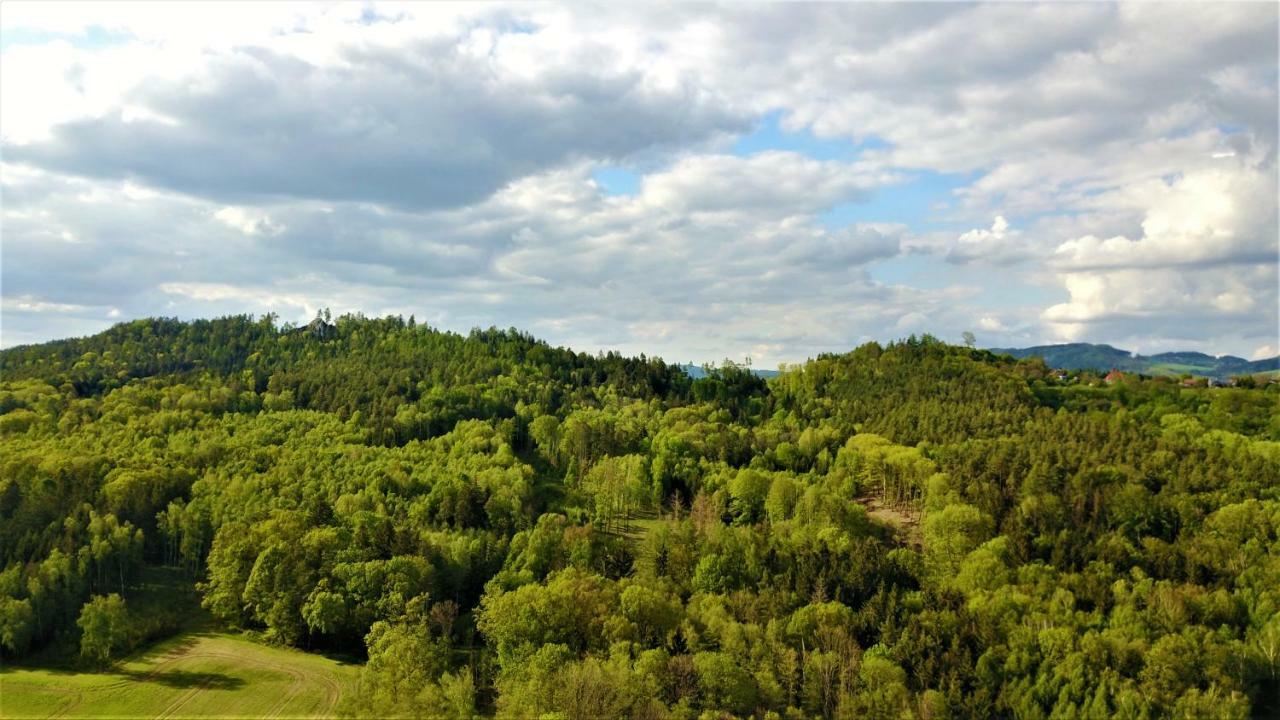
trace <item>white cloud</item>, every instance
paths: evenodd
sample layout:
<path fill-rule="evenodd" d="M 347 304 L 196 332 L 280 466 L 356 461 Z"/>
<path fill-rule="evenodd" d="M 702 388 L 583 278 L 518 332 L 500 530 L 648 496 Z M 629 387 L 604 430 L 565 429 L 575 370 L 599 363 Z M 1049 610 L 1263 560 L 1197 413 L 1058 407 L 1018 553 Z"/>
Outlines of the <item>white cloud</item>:
<path fill-rule="evenodd" d="M 1070 339 L 1095 338 L 1108 333 L 1154 337 L 1187 337 L 1187 343 L 1213 350 L 1211 339 L 1234 335 L 1233 347 L 1247 346 L 1248 339 L 1275 340 L 1280 329 L 1280 315 L 1276 287 L 1280 248 L 1276 220 L 1276 178 L 1274 164 L 1264 169 L 1249 165 L 1247 157 L 1197 168 L 1168 180 L 1153 180 L 1120 188 L 1096 198 L 1097 203 L 1130 208 L 1141 214 L 1140 235 L 1120 234 L 1104 238 L 1091 234 L 1067 240 L 1058 247 L 1049 266 L 1058 273 L 1071 300 L 1047 308 L 1042 317 L 1059 336 Z"/>
<path fill-rule="evenodd" d="M 1220 266 L 1184 271 L 1175 268 L 1121 269 L 1098 272 L 1067 273 L 1062 278 L 1071 300 L 1047 308 L 1042 316 L 1061 339 L 1077 340 L 1111 334 L 1131 337 L 1146 333 L 1149 337 L 1193 338 L 1201 334 L 1201 341 L 1232 336 L 1265 340 L 1274 339 L 1277 326 L 1277 267 L 1264 265 L 1243 267 Z"/>
<path fill-rule="evenodd" d="M 642 186 L 691 187 L 704 165 L 719 163 L 733 174 L 725 192 L 747 187 L 753 202 L 727 205 L 715 192 L 608 197 L 591 181 L 589 163 L 513 183 L 484 203 L 458 210 L 403 212 L 362 203 L 286 204 L 263 208 L 231 206 L 170 194 L 139 194 L 126 183 L 108 184 L 37 173 L 41 192 L 28 183 L 22 212 L 33 216 L 27 225 L 11 226 L 18 238 L 5 247 L 6 288 L 40 288 L 55 277 L 61 295 L 82 304 L 116 302 L 124 317 L 158 313 L 203 316 L 234 312 L 275 312 L 299 322 L 321 307 L 376 313 L 381 309 L 406 310 L 455 330 L 497 323 L 548 333 L 553 341 L 685 357 L 694 337 L 699 359 L 750 354 L 768 365 L 800 354 L 839 349 L 853 338 L 871 335 L 888 302 L 893 316 L 943 302 L 932 294 L 882 287 L 866 278 L 865 264 L 899 254 L 905 226 L 867 222 L 827 229 L 817 214 L 867 182 L 861 168 L 774 154 L 761 163 L 750 158 L 692 158 L 642 178 Z M 88 237 L 84 263 L 73 263 L 48 255 L 33 232 L 45 215 L 57 216 Z M 811 187 L 796 177 L 839 180 L 816 201 Z M 764 347 L 787 348 L 774 358 L 761 355 Z"/>
<path fill-rule="evenodd" d="M 216 219 L 246 235 L 278 235 L 286 229 L 281 225 L 275 223 L 267 213 L 260 210 L 249 208 L 229 206 L 220 209 L 213 213 Z"/>
<path fill-rule="evenodd" d="M 202 301 L 219 301 L 228 300 L 248 304 L 272 306 L 285 305 L 307 309 L 317 305 L 301 294 L 279 293 L 253 288 L 245 288 L 222 283 L 178 282 L 161 283 L 158 288 L 161 292 Z"/>
<path fill-rule="evenodd" d="M 979 329 L 991 332 L 1004 332 L 1009 330 L 999 318 L 992 316 L 984 316 L 979 319 L 977 324 Z"/>
<path fill-rule="evenodd" d="M 49 302 L 35 298 L 29 295 L 12 298 L 7 297 L 3 299 L 4 306 L 12 310 L 34 313 L 76 313 L 88 310 L 88 306 L 68 303 Z"/>
<path fill-rule="evenodd" d="M 1264 170 L 1237 165 L 1231 167 L 1197 169 L 1169 182 L 1154 180 L 1115 191 L 1115 202 L 1125 202 L 1144 211 L 1141 237 L 1131 238 L 1122 235 L 1104 239 L 1089 235 L 1064 242 L 1057 249 L 1054 260 L 1056 266 L 1076 270 L 1093 268 L 1185 266 L 1227 262 L 1257 263 L 1275 261 L 1278 252 L 1275 207 L 1277 187 L 1274 167 Z"/>
<path fill-rule="evenodd" d="M 873 165 L 814 160 L 796 152 L 770 151 L 746 157 L 730 155 L 701 155 L 684 157 L 665 171 L 645 176 L 641 189 L 641 198 L 648 205 L 672 211 L 695 208 L 698 212 L 713 213 L 718 211 L 776 213 L 781 206 L 789 212 L 812 212 L 843 200 L 854 199 L 871 189 L 898 181 L 898 177 Z"/>
<path fill-rule="evenodd" d="M 930 4 L 890 5 L 608 6 L 428 4 L 82 4 L 5 2 L 3 29 L 57 34 L 51 43 L 9 43 L 0 62 L 0 124 L 4 287 L 8 297 L 80 308 L 44 325 L 6 300 L 4 343 L 101 328 L 105 315 L 192 314 L 278 309 L 304 316 L 315 308 L 410 311 L 450 327 L 520 324 L 562 342 L 711 359 L 750 355 L 765 363 L 903 334 L 966 326 L 1019 342 L 1066 337 L 1248 353 L 1276 345 L 1276 104 L 1277 8 L 1273 5 Z M 793 134 L 762 152 L 735 152 L 734 140 L 768 117 Z M 639 174 L 637 194 L 606 197 L 590 179 L 592 169 L 622 166 Z M 897 204 L 937 182 L 959 185 L 950 200 L 917 218 Z"/>
<path fill-rule="evenodd" d="M 233 11 L 220 18 L 211 7 L 195 6 L 190 15 L 159 21 L 126 12 L 108 24 L 148 40 L 96 50 L 78 50 L 65 41 L 46 46 L 16 46 L 5 53 L 5 138 L 8 159 L 82 176 L 127 179 L 242 205 L 286 198 L 366 201 L 411 208 L 457 207 L 484 199 L 510 181 L 588 157 L 619 159 L 701 143 L 746 127 L 748 117 L 726 106 L 691 75 L 670 83 L 603 37 L 573 34 L 562 12 L 547 14 L 534 9 L 457 8 L 443 12 L 417 4 L 401 22 L 367 22 L 363 13 L 302 6 L 277 8 L 260 16 Z M 545 23 L 533 32 L 503 31 L 514 22 Z M 183 43 L 184 31 L 199 27 L 205 40 Z"/>
<path fill-rule="evenodd" d="M 926 327 L 929 319 L 922 313 L 918 312 L 910 312 L 899 317 L 894 326 L 898 330 L 903 332 L 912 331 Z"/>
<path fill-rule="evenodd" d="M 995 265 L 1005 265 L 1027 259 L 1032 253 L 1020 231 L 1010 228 L 1008 221 L 1001 215 L 996 215 L 989 229 L 974 229 L 961 234 L 950 247 L 946 254 L 947 262 L 961 264 L 981 261 Z"/>

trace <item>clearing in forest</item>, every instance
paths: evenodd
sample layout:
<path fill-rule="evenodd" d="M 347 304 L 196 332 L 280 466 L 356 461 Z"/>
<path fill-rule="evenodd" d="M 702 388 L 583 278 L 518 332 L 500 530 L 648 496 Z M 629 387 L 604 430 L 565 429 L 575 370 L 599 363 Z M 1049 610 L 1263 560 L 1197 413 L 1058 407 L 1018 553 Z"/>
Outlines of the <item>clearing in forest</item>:
<path fill-rule="evenodd" d="M 917 509 L 913 509 L 909 507 L 883 503 L 879 498 L 872 496 L 864 496 L 856 499 L 866 510 L 869 517 L 886 525 L 893 530 L 896 542 L 905 545 L 917 546 L 921 545 L 920 532 L 921 512 Z"/>
<path fill-rule="evenodd" d="M 117 664 L 114 668 L 99 673 L 6 667 L 0 670 L 0 718 L 90 718 L 113 717 L 162 718 L 186 717 L 303 718 L 333 717 L 340 696 L 354 685 L 358 667 L 302 651 L 264 646 L 232 634 L 192 632 L 172 638 Z"/>

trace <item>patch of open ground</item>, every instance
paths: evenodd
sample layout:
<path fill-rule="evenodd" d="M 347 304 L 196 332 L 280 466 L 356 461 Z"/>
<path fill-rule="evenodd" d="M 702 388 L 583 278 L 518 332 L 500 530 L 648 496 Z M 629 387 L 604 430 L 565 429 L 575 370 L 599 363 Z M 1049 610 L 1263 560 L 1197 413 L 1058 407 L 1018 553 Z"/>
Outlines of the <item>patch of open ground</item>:
<path fill-rule="evenodd" d="M 7 667 L 0 670 L 0 718 L 165 718 L 188 717 L 247 718 L 309 718 L 332 717 L 341 694 L 353 685 L 359 668 L 325 657 L 288 649 L 263 646 L 236 635 L 211 632 L 191 632 L 165 641 L 129 658 L 104 672 L 78 672 L 44 668 Z"/>
<path fill-rule="evenodd" d="M 640 542 L 656 527 L 667 521 L 652 510 L 646 510 L 635 513 L 621 521 L 621 526 L 617 529 L 620 534 L 634 544 Z"/>
<path fill-rule="evenodd" d="M 920 524 L 922 515 L 920 510 L 906 506 L 901 506 L 883 503 L 879 498 L 872 496 L 864 496 L 856 499 L 866 510 L 868 516 L 886 525 L 893 531 L 896 541 L 901 544 L 917 546 L 921 544 Z"/>

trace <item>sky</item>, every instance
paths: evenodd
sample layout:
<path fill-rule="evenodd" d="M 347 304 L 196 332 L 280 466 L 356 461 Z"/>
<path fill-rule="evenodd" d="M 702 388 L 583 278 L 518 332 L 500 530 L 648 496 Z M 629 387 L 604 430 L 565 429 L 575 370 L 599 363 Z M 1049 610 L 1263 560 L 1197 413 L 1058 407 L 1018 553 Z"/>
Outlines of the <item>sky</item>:
<path fill-rule="evenodd" d="M 410 315 L 437 328 L 518 327 L 557 345 L 700 362 L 750 358 L 758 368 L 927 332 L 956 343 L 969 330 L 983 348 L 1088 340 L 1146 353 L 1184 349 L 1257 358 L 1280 354 L 1277 201 L 1278 7 L 1275 3 L 1127 4 L 481 4 L 31 3 L 0 4 L 0 346 L 90 334 L 136 317 L 277 313 L 282 321 L 306 322 L 318 312 Z"/>

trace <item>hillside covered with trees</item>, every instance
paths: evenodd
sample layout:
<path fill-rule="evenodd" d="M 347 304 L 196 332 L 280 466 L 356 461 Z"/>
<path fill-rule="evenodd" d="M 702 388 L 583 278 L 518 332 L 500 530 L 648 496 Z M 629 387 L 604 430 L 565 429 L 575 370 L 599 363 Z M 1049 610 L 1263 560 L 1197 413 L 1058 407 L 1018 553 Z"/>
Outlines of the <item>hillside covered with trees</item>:
<path fill-rule="evenodd" d="M 1247 717 L 1280 709 L 1280 384 L 1190 388 L 1172 379 L 1129 377 L 1110 385 L 1086 373 L 1063 383 L 1042 361 L 947 345 L 927 336 L 817 358 L 767 379 L 730 363 L 697 379 L 658 359 L 574 353 L 513 330 L 451 334 L 397 318 L 325 317 L 301 328 L 243 316 L 208 321 L 146 320 L 122 324 L 96 336 L 0 352 L 0 659 L 14 664 L 57 643 L 75 643 L 87 665 L 102 665 L 171 631 L 163 615 L 129 610 L 146 566 L 181 567 L 217 620 L 279 644 L 363 659 L 357 691 L 342 698 L 342 713 L 359 717 L 746 718 Z"/>

